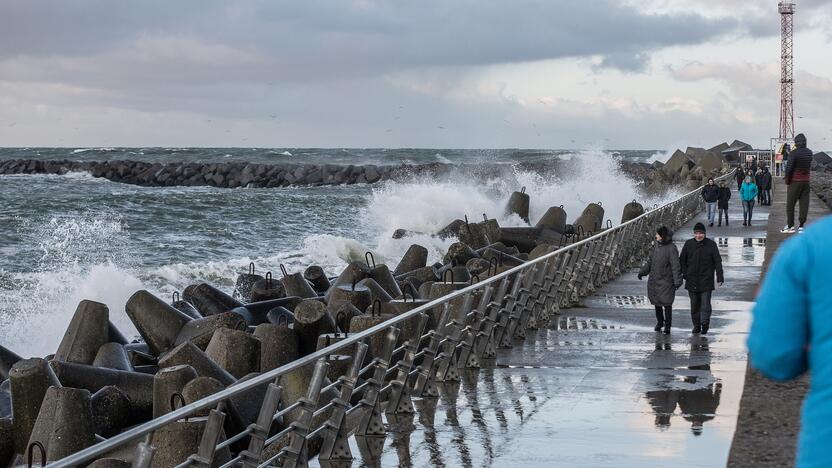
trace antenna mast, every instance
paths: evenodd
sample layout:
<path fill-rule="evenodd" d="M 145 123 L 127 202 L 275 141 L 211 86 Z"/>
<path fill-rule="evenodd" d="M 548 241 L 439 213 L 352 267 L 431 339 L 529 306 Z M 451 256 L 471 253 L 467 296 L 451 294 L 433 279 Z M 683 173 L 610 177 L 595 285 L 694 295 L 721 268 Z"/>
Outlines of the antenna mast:
<path fill-rule="evenodd" d="M 781 101 L 779 137 L 781 141 L 792 141 L 795 133 L 794 124 L 793 89 L 794 85 L 793 74 L 793 41 L 794 25 L 793 20 L 796 6 L 794 0 L 784 0 L 779 3 L 779 12 L 781 16 Z"/>

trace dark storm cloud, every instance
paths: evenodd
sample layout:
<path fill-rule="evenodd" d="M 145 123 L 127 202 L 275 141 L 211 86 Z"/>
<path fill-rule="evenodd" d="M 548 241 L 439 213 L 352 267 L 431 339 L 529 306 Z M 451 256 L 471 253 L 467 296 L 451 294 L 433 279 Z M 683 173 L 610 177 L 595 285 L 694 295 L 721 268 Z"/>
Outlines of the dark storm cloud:
<path fill-rule="evenodd" d="M 229 2 L 209 0 L 151 1 L 74 0 L 66 1 L 4 1 L 0 18 L 0 58 L 57 59 L 51 68 L 26 67 L 16 79 L 51 79 L 49 71 L 86 79 L 140 77 L 144 80 L 262 80 L 267 76 L 277 80 L 331 80 L 425 67 L 470 66 L 599 55 L 605 57 L 601 65 L 636 70 L 646 62 L 650 51 L 669 46 L 699 43 L 745 27 L 737 19 L 709 19 L 695 15 L 648 15 L 612 0 L 574 1 L 465 1 L 431 0 L 415 2 L 333 1 L 271 1 Z M 169 37 L 188 38 L 181 50 L 183 56 L 140 57 L 135 45 Z M 91 57 L 88 67 L 62 68 L 60 58 Z M 246 63 L 223 64 L 224 59 L 237 50 L 255 56 Z M 208 59 L 192 64 L 193 44 L 207 44 Z M 210 54 L 219 46 L 231 48 L 211 63 Z"/>

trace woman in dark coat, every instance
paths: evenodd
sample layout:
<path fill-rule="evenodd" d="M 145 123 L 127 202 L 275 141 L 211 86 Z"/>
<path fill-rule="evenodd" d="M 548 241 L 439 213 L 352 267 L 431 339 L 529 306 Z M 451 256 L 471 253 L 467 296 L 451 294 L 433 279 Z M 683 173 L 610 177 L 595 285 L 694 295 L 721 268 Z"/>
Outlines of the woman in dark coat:
<path fill-rule="evenodd" d="M 672 307 L 677 289 L 682 285 L 683 281 L 678 250 L 672 240 L 672 232 L 667 227 L 663 226 L 657 229 L 655 245 L 647 261 L 640 270 L 638 275 L 639 281 L 645 276 L 649 276 L 647 287 L 648 291 L 648 298 L 655 307 L 657 322 L 654 330 L 658 332 L 664 327 L 664 334 L 670 334 L 672 319 Z"/>

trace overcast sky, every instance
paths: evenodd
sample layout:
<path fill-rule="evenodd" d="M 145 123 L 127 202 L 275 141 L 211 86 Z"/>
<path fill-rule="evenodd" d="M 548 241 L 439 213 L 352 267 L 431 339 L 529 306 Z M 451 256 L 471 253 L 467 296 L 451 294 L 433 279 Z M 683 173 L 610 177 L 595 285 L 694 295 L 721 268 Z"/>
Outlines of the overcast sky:
<path fill-rule="evenodd" d="M 0 146 L 157 146 L 555 148 L 665 149 L 688 145 L 709 146 L 735 137 L 765 147 L 778 130 L 779 88 L 779 20 L 776 0 L 422 0 L 418 1 L 326 0 L 273 1 L 169 0 L 116 1 L 110 0 L 0 0 Z M 799 0 L 796 21 L 796 126 L 809 136 L 810 146 L 832 148 L 832 62 L 830 56 L 832 1 Z"/>

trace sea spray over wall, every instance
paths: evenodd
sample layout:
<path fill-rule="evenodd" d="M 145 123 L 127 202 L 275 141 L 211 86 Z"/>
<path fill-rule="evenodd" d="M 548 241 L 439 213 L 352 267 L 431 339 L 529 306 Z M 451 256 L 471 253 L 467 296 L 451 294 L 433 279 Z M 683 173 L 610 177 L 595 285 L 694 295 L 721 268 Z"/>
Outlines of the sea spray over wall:
<path fill-rule="evenodd" d="M 19 220 L 18 229 L 29 233 L 37 242 L 31 253 L 38 255 L 31 272 L 8 274 L 11 287 L 0 297 L 0 328 L 14 332 L 2 334 L 3 343 L 23 355 L 39 355 L 56 348 L 77 305 L 83 298 L 108 304 L 111 319 L 126 333 L 132 334 L 135 330 L 123 311 L 127 298 L 135 291 L 142 288 L 142 282 L 128 270 L 131 263 L 126 247 L 126 233 L 120 220 L 111 214 L 80 213 L 75 215 L 57 216 L 44 219 Z"/>

